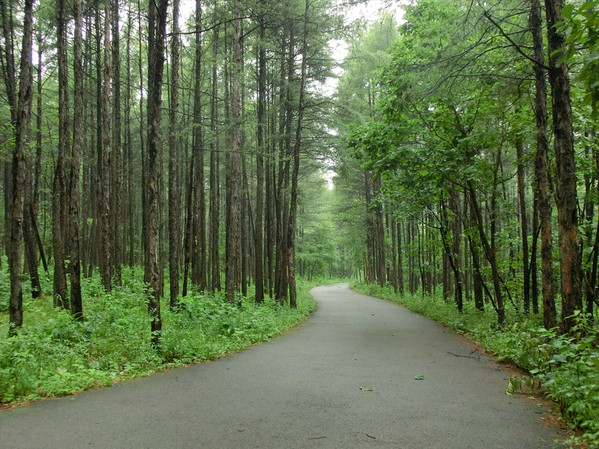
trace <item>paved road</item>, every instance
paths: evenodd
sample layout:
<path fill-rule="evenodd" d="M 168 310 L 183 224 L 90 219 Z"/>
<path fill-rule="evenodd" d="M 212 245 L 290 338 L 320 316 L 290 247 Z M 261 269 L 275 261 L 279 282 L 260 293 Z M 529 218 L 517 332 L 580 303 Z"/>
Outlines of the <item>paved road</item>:
<path fill-rule="evenodd" d="M 0 413 L 0 448 L 17 448 L 194 448 L 245 449 L 338 448 L 342 449 L 385 448 L 423 449 L 436 448 L 527 449 L 552 447 L 556 430 L 542 426 L 542 410 L 531 399 L 507 396 L 504 392 L 509 373 L 499 369 L 491 358 L 477 352 L 467 359 L 472 347 L 442 327 L 399 306 L 350 291 L 344 283 L 312 290 L 320 308 L 309 320 L 287 335 L 217 361 L 171 371 L 70 397 L 36 403 Z"/>

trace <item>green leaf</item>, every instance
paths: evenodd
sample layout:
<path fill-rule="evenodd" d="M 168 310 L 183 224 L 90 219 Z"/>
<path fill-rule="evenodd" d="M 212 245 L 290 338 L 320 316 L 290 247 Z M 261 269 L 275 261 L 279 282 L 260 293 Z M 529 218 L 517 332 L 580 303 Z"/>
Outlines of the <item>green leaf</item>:
<path fill-rule="evenodd" d="M 416 380 L 424 380 L 424 375 L 418 375 L 413 378 Z"/>
<path fill-rule="evenodd" d="M 565 19 L 570 20 L 572 19 L 572 15 L 574 10 L 574 5 L 572 4 L 568 4 L 564 6 L 562 10 L 562 15 Z"/>

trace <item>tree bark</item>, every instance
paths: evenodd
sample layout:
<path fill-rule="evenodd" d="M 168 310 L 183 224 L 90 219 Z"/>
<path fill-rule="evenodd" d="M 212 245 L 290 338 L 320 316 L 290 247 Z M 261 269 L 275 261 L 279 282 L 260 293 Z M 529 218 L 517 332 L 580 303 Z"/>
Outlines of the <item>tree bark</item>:
<path fill-rule="evenodd" d="M 452 260 L 455 279 L 455 292 L 454 301 L 459 312 L 463 311 L 464 278 L 462 262 L 460 255 L 462 228 L 460 220 L 460 212 L 459 207 L 458 194 L 454 186 L 452 187 L 450 193 L 449 206 L 452 213 L 451 227 L 452 233 L 452 241 L 450 262 Z"/>
<path fill-rule="evenodd" d="M 578 229 L 578 205 L 576 187 L 576 174 L 569 75 L 567 63 L 562 60 L 565 47 L 565 36 L 558 26 L 562 19 L 563 0 L 545 0 L 549 59 L 549 67 L 548 76 L 551 87 L 554 143 L 556 162 L 556 199 L 558 214 L 558 222 L 561 269 L 562 323 L 564 331 L 569 331 L 574 324 L 572 316 L 575 312 L 582 309 L 582 276 Z"/>
<path fill-rule="evenodd" d="M 103 286 L 106 291 L 111 291 L 112 287 L 112 257 L 113 255 L 111 246 L 112 240 L 110 201 L 110 160 L 112 148 L 111 147 L 110 120 L 111 60 L 111 50 L 110 46 L 111 36 L 110 31 L 111 1 L 107 0 L 105 3 L 103 79 L 102 98 L 102 150 L 100 170 L 101 174 L 100 183 L 101 188 L 100 203 L 100 227 L 101 231 L 100 268 L 100 272 Z"/>
<path fill-rule="evenodd" d="M 123 196 L 123 172 L 122 167 L 123 161 L 122 152 L 121 97 L 121 79 L 120 74 L 121 70 L 120 55 L 119 0 L 113 0 L 111 14 L 111 21 L 112 41 L 111 45 L 112 59 L 112 67 L 111 71 L 113 106 L 112 111 L 112 140 L 110 160 L 110 226 L 112 230 L 111 235 L 111 270 L 112 280 L 117 286 L 122 284 L 123 241 L 122 236 L 122 225 L 124 205 Z"/>
<path fill-rule="evenodd" d="M 260 0 L 260 41 L 258 53 L 258 93 L 257 116 L 257 140 L 256 169 L 256 201 L 254 238 L 255 270 L 255 299 L 256 303 L 264 303 L 263 247 L 263 219 L 264 165 L 263 156 L 266 152 L 265 143 L 266 119 L 266 51 L 264 43 L 266 32 L 266 0 Z"/>
<path fill-rule="evenodd" d="M 375 247 L 375 269 L 376 277 L 380 286 L 384 287 L 386 283 L 386 265 L 385 242 L 385 238 L 382 207 L 380 204 L 375 204 L 373 207 L 374 234 L 373 235 Z M 382 181 L 378 175 L 373 179 L 373 185 L 374 195 L 378 195 Z"/>
<path fill-rule="evenodd" d="M 527 211 L 525 197 L 526 185 L 525 187 L 524 164 L 524 144 L 519 137 L 515 143 L 518 163 L 517 168 L 517 181 L 518 201 L 520 214 L 521 234 L 523 273 L 523 296 L 524 312 L 529 314 L 530 308 L 530 275 L 529 260 L 528 237 L 528 226 Z"/>
<path fill-rule="evenodd" d="M 168 0 L 159 0 L 155 2 L 150 2 L 148 16 L 148 97 L 147 104 L 148 126 L 148 152 L 147 156 L 148 168 L 146 184 L 145 188 L 146 192 L 147 218 L 144 280 L 147 284 L 148 308 L 151 321 L 152 342 L 156 347 L 160 341 L 162 325 L 160 309 L 160 292 L 158 266 L 158 250 L 159 226 L 158 222 L 159 192 L 159 154 L 161 150 L 160 134 L 161 120 L 161 95 L 163 76 L 166 24 Z"/>
<path fill-rule="evenodd" d="M 530 271 L 531 301 L 534 315 L 539 313 L 538 300 L 538 244 L 538 237 L 540 230 L 538 203 L 536 193 L 536 187 L 533 185 L 533 207 L 532 230 L 532 242 L 530 258 Z"/>
<path fill-rule="evenodd" d="M 402 229 L 402 225 L 398 221 L 397 226 L 397 256 L 398 274 L 397 272 L 398 280 L 398 287 L 400 295 L 404 295 L 404 275 L 403 258 Z"/>
<path fill-rule="evenodd" d="M 288 237 L 289 215 L 290 209 L 288 205 L 290 179 L 292 123 L 292 82 L 295 70 L 295 30 L 290 22 L 289 38 L 282 36 L 281 49 L 280 93 L 279 98 L 280 103 L 279 124 L 279 166 L 275 198 L 277 223 L 276 228 L 277 232 L 275 278 L 275 297 L 278 302 L 282 303 L 287 297 L 289 289 L 288 246 Z"/>
<path fill-rule="evenodd" d="M 210 198 L 209 196 L 210 208 L 209 216 L 210 224 L 210 250 L 211 280 L 210 287 L 212 291 L 220 290 L 221 286 L 220 273 L 219 236 L 220 223 L 219 189 L 219 166 L 218 109 L 218 73 L 217 60 L 219 37 L 219 28 L 215 27 L 213 31 L 213 53 L 212 76 L 212 93 L 210 105 L 210 126 L 212 134 L 210 146 Z"/>
<path fill-rule="evenodd" d="M 228 190 L 227 194 L 229 202 L 227 209 L 226 258 L 226 272 L 225 291 L 227 300 L 231 303 L 235 302 L 235 293 L 239 290 L 241 270 L 241 225 L 240 221 L 241 211 L 241 124 L 240 119 L 241 95 L 240 88 L 242 69 L 242 54 L 241 13 L 238 0 L 233 0 L 233 69 L 231 87 L 231 146 L 228 156 L 229 166 L 227 184 Z"/>
<path fill-rule="evenodd" d="M 206 276 L 207 269 L 206 265 L 206 222 L 204 164 L 204 144 L 201 97 L 202 42 L 201 36 L 202 18 L 201 0 L 196 0 L 195 45 L 195 73 L 194 78 L 195 82 L 194 95 L 193 148 L 194 168 L 194 209 L 192 259 L 192 280 L 202 292 L 207 287 Z"/>
<path fill-rule="evenodd" d="M 17 329 L 22 326 L 23 318 L 21 272 L 22 225 L 23 221 L 24 199 L 24 191 L 26 184 L 26 158 L 25 153 L 27 142 L 29 125 L 31 120 L 33 92 L 33 80 L 31 59 L 32 49 L 32 34 L 33 0 L 26 0 L 24 7 L 24 21 L 20 70 L 20 74 L 15 134 L 15 146 L 12 161 L 12 191 L 10 205 L 10 242 L 9 261 L 11 287 L 9 305 L 9 335 L 14 335 Z"/>
<path fill-rule="evenodd" d="M 127 70 L 126 81 L 125 108 L 125 138 L 126 160 L 126 168 L 127 176 L 126 180 L 127 198 L 127 238 L 128 246 L 127 250 L 128 254 L 127 260 L 130 267 L 135 266 L 135 206 L 134 191 L 133 168 L 134 164 L 133 159 L 132 131 L 131 126 L 131 97 L 132 81 L 131 70 Z M 131 31 L 133 24 L 131 6 L 129 4 L 127 19 L 126 54 L 126 61 L 127 67 L 131 67 L 132 62 L 131 55 Z"/>
<path fill-rule="evenodd" d="M 501 282 L 498 265 L 497 264 L 496 255 L 491 246 L 484 231 L 482 215 L 478 202 L 476 198 L 474 182 L 470 180 L 468 183 L 470 204 L 483 249 L 486 257 L 491 266 L 496 306 L 496 310 L 499 326 L 503 326 L 505 319 L 505 312 Z"/>
<path fill-rule="evenodd" d="M 391 282 L 393 286 L 395 295 L 399 293 L 398 278 L 398 273 L 397 250 L 398 246 L 397 235 L 397 226 L 392 216 L 390 222 L 391 233 L 392 251 L 392 271 Z"/>
<path fill-rule="evenodd" d="M 448 215 L 446 206 L 442 202 L 441 207 L 442 215 L 440 221 L 440 230 L 441 238 L 447 262 L 454 274 L 454 281 L 453 285 L 454 301 L 459 312 L 463 312 L 463 287 L 461 267 L 458 261 L 458 255 L 456 251 L 456 247 L 459 249 L 459 239 L 456 235 L 456 227 L 455 223 L 458 219 L 454 208 L 458 206 L 454 200 L 450 199 L 449 202 L 452 215 L 451 220 Z M 449 286 L 445 286 L 444 291 L 449 301 Z M 458 244 L 456 245 L 456 239 Z M 452 232 L 450 233 L 450 228 Z"/>
<path fill-rule="evenodd" d="M 57 45 L 59 88 L 59 134 L 58 151 L 53 186 L 53 211 L 52 226 L 54 262 L 54 306 L 69 308 L 65 265 L 66 249 L 64 232 L 67 227 L 66 218 L 66 206 L 67 201 L 66 194 L 67 190 L 66 181 L 66 154 L 70 145 L 68 115 L 68 81 L 66 27 L 65 7 L 64 0 L 57 0 Z"/>
<path fill-rule="evenodd" d="M 295 240 L 297 216 L 298 186 L 300 163 L 300 154 L 302 139 L 303 122 L 305 109 L 305 91 L 307 72 L 308 46 L 308 36 L 309 8 L 310 4 L 309 0 L 305 0 L 305 4 L 302 48 L 301 53 L 302 59 L 301 68 L 298 112 L 293 153 L 293 167 L 291 177 L 290 209 L 287 236 L 289 294 L 290 308 L 297 308 L 297 297 L 295 275 Z"/>
<path fill-rule="evenodd" d="M 535 163 L 536 189 L 535 195 L 537 199 L 539 212 L 541 241 L 541 277 L 544 318 L 544 326 L 548 329 L 555 327 L 557 323 L 556 310 L 554 296 L 555 292 L 553 276 L 551 214 L 552 215 L 550 196 L 551 181 L 550 179 L 548 159 L 549 143 L 547 132 L 547 95 L 544 65 L 544 56 L 540 0 L 531 0 L 531 16 L 530 20 L 533 37 L 534 52 L 536 63 L 533 68 L 535 73 L 535 114 L 537 134 L 537 151 Z"/>
<path fill-rule="evenodd" d="M 173 15 L 171 45 L 171 87 L 169 116 L 170 120 L 169 141 L 169 187 L 168 191 L 169 215 L 168 219 L 169 253 L 169 264 L 170 306 L 173 311 L 178 307 L 179 285 L 179 265 L 181 249 L 180 238 L 181 226 L 180 222 L 181 214 L 179 182 L 178 178 L 179 170 L 179 129 L 178 118 L 179 96 L 179 65 L 180 61 L 179 50 L 180 43 L 179 39 L 179 18 L 180 0 L 173 0 Z"/>
<path fill-rule="evenodd" d="M 74 0 L 73 5 L 75 26 L 74 39 L 74 105 L 73 128 L 73 142 L 70 167 L 69 220 L 70 262 L 69 266 L 71 289 L 71 313 L 77 320 L 83 320 L 83 312 L 81 282 L 81 265 L 79 219 L 79 176 L 81 165 L 81 156 L 83 141 L 83 77 L 84 79 L 82 48 L 82 6 L 80 0 Z"/>

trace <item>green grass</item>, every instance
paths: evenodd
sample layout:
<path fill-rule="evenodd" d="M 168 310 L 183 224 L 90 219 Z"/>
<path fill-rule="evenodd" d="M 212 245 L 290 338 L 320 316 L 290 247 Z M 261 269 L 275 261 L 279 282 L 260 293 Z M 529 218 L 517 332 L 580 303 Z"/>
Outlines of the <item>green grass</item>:
<path fill-rule="evenodd" d="M 582 433 L 581 437 L 573 437 L 573 444 L 583 444 L 590 448 L 599 448 L 599 325 L 590 323 L 584 316 L 577 316 L 577 327 L 568 335 L 558 335 L 556 331 L 543 329 L 541 318 L 537 316 L 524 316 L 509 309 L 504 327 L 498 328 L 494 310 L 483 313 L 475 309 L 471 303 L 465 303 L 463 313 L 458 312 L 453 302 L 445 302 L 441 297 L 417 295 L 395 295 L 392 288 L 371 284 L 353 283 L 352 288 L 363 293 L 397 302 L 412 310 L 446 325 L 455 331 L 463 334 L 503 360 L 511 362 L 528 372 L 541 387 L 545 394 L 559 405 L 565 422 Z M 505 392 L 510 393 L 527 383 L 512 379 Z"/>
<path fill-rule="evenodd" d="M 317 283 L 298 280 L 298 309 L 291 309 L 268 299 L 264 305 L 256 305 L 252 299 L 240 298 L 240 305 L 230 305 L 221 294 L 211 295 L 193 293 L 184 298 L 181 310 L 177 313 L 169 311 L 166 299 L 162 304 L 163 332 L 158 352 L 151 346 L 150 325 L 140 274 L 126 270 L 123 276 L 123 285 L 114 289 L 110 294 L 105 293 L 97 277 L 84 280 L 83 287 L 85 321 L 81 323 L 73 320 L 68 312 L 53 308 L 49 299 L 25 299 L 25 321 L 22 330 L 14 337 L 8 339 L 8 315 L 0 299 L 0 403 L 15 404 L 45 398 L 60 396 L 141 376 L 173 367 L 214 359 L 263 341 L 285 332 L 308 316 L 315 308 L 315 303 L 308 292 Z M 50 285 L 44 285 L 45 291 L 50 291 Z"/>

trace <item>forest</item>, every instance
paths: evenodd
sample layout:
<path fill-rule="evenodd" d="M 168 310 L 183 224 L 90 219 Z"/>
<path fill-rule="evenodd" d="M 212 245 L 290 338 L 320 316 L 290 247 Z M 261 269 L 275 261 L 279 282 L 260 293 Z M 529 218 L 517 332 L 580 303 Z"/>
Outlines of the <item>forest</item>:
<path fill-rule="evenodd" d="M 270 337 L 303 318 L 314 308 L 308 287 L 336 279 L 352 279 L 354 288 L 403 302 L 474 337 L 531 373 L 588 441 L 599 440 L 599 370 L 597 317 L 599 301 L 599 10 L 598 1 L 512 0 L 482 4 L 456 0 L 388 1 L 381 11 L 358 0 L 144 1 L 0 0 L 1 35 L 0 142 L 3 199 L 0 254 L 0 402 L 58 395 L 157 369 L 164 364 L 195 362 Z M 73 376 L 69 388 L 55 384 L 67 372 Z"/>

